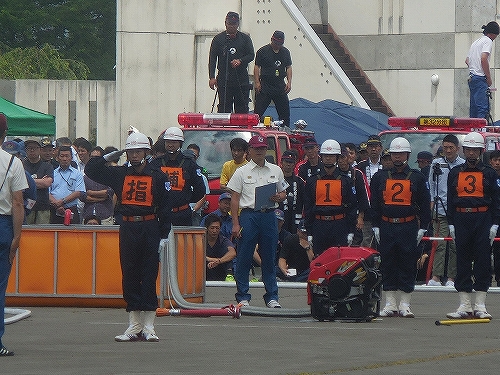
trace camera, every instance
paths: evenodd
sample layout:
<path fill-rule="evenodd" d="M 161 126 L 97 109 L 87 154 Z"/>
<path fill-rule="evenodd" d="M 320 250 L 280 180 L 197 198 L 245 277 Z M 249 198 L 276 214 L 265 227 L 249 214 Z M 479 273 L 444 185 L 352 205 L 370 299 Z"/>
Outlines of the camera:
<path fill-rule="evenodd" d="M 442 175 L 443 173 L 441 169 L 441 167 L 439 163 L 435 163 L 433 166 L 433 174 L 437 176 Z"/>

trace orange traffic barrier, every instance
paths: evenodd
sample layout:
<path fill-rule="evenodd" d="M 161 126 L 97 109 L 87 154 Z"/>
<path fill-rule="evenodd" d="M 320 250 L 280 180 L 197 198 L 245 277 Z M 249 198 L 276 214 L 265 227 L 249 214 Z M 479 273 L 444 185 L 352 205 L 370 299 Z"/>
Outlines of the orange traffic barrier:
<path fill-rule="evenodd" d="M 72 226 L 52 225 L 29 225 L 23 227 L 20 246 L 9 280 L 6 297 L 7 306 L 63 306 L 86 307 L 124 307 L 125 303 L 122 298 L 121 273 L 119 257 L 119 249 L 118 226 L 96 226 L 76 225 Z M 193 302 L 203 302 L 205 293 L 204 275 L 205 269 L 205 232 L 204 228 L 172 227 L 178 244 L 178 282 L 184 297 Z M 160 305 L 174 305 L 168 294 Z M 160 278 L 165 276 L 160 273 L 157 282 L 157 294 L 160 295 Z"/>

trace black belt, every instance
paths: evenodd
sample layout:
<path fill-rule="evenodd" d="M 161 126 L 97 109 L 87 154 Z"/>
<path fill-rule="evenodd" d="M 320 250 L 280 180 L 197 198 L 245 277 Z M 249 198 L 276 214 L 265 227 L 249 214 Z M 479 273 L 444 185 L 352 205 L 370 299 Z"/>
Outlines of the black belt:
<path fill-rule="evenodd" d="M 137 216 L 123 216 L 123 221 L 128 222 L 140 222 L 145 221 L 154 220 L 157 218 L 156 214 L 149 214 L 151 215 Z"/>

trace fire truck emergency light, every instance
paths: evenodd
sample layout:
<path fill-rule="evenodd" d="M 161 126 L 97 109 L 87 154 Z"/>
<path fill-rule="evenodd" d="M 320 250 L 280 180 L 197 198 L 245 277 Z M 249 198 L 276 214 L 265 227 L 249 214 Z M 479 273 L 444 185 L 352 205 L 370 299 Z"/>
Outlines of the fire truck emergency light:
<path fill-rule="evenodd" d="M 185 127 L 215 126 L 241 126 L 252 127 L 258 125 L 260 120 L 259 115 L 255 114 L 220 113 L 182 113 L 178 115 L 178 123 Z"/>

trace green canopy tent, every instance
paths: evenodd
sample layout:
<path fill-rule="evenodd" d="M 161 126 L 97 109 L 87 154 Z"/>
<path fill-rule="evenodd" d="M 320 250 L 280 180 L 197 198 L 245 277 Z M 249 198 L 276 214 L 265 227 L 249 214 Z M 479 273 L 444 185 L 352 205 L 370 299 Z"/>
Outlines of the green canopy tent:
<path fill-rule="evenodd" d="M 18 105 L 0 97 L 0 112 L 5 114 L 7 118 L 8 129 L 7 136 L 54 136 L 56 131 L 55 117 L 51 115 L 46 114 Z"/>

